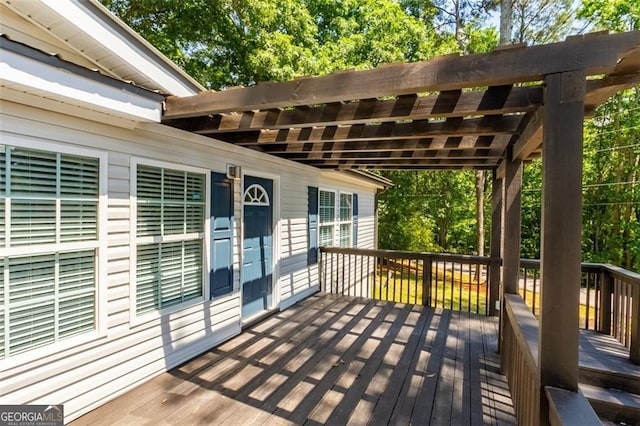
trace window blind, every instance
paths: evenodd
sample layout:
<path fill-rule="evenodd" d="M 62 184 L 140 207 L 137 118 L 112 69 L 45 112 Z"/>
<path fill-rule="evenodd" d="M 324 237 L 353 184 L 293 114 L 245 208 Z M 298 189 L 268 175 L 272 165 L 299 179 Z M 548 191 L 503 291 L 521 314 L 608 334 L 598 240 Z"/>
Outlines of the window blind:
<path fill-rule="evenodd" d="M 0 358 L 18 354 L 68 337 L 95 329 L 96 293 L 96 257 L 99 189 L 99 160 L 95 158 L 0 145 L 0 245 L 8 254 L 0 262 Z M 28 244 L 33 255 L 14 255 L 11 250 Z M 43 252 L 42 244 L 58 245 L 58 251 Z M 75 247 L 72 252 L 64 243 L 74 243 Z"/>
<path fill-rule="evenodd" d="M 203 295 L 203 254 L 205 211 L 205 195 L 206 175 L 172 169 L 155 167 L 139 164 L 137 168 L 136 198 L 137 202 L 136 232 L 138 238 L 136 268 L 136 309 L 138 314 L 165 308 Z"/>

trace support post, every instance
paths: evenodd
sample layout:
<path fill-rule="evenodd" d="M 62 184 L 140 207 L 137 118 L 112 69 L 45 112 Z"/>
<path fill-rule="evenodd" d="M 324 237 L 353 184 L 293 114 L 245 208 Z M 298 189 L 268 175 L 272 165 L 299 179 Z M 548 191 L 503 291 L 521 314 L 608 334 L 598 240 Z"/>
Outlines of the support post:
<path fill-rule="evenodd" d="M 503 256 L 503 293 L 514 294 L 518 294 L 518 286 L 520 263 L 521 219 L 521 202 L 523 165 L 520 160 L 506 160 L 505 165 L 504 194 L 504 227 L 502 252 Z"/>
<path fill-rule="evenodd" d="M 538 366 L 542 391 L 547 386 L 559 387 L 571 391 L 578 391 L 579 294 L 581 271 L 582 182 L 582 151 L 585 89 L 586 85 L 585 73 L 580 71 L 546 75 L 544 82 L 544 116 L 543 141 L 541 267 L 541 307 L 539 321 Z M 541 420 L 548 419 L 548 402 L 541 390 Z"/>
<path fill-rule="evenodd" d="M 523 165 L 521 160 L 512 160 L 512 155 L 509 151 L 509 158 L 505 160 L 505 176 L 503 182 L 503 228 L 501 244 L 503 262 L 502 273 L 502 284 L 500 298 L 501 310 L 500 314 L 499 331 L 498 350 L 502 355 L 501 365 L 504 372 L 505 362 L 505 355 L 502 351 L 503 343 L 504 318 L 506 313 L 502 308 L 505 304 L 504 294 L 517 294 L 518 290 L 520 259 L 521 219 L 521 200 Z"/>
<path fill-rule="evenodd" d="M 423 256 L 423 277 L 422 298 L 422 302 L 423 306 L 431 306 L 431 299 L 432 277 L 432 263 L 431 256 L 427 254 Z"/>
<path fill-rule="evenodd" d="M 492 214 L 491 231 L 490 252 L 489 301 L 489 315 L 494 316 L 499 315 L 499 310 L 496 305 L 500 298 L 501 260 L 502 217 L 503 203 L 503 179 L 498 178 L 496 170 L 493 174 L 492 191 Z"/>

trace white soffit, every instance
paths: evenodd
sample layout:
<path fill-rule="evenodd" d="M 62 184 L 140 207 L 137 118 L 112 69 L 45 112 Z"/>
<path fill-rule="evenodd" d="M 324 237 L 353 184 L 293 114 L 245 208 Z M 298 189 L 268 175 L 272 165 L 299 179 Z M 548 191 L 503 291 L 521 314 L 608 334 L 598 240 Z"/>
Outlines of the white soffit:
<path fill-rule="evenodd" d="M 0 57 L 0 85 L 5 88 L 20 92 L 106 114 L 128 120 L 159 122 L 162 114 L 162 100 L 161 96 L 87 70 L 79 73 L 61 66 L 56 66 L 55 61 L 61 61 L 55 57 L 48 63 L 38 59 L 38 55 L 45 55 L 37 51 L 31 56 L 20 53 L 21 48 L 28 52 L 28 47 L 12 45 L 10 41 L 2 40 L 3 44 Z M 18 46 L 15 50 L 9 47 Z"/>
<path fill-rule="evenodd" d="M 189 96 L 205 89 L 191 77 L 163 55 L 149 43 L 132 30 L 95 0 L 80 1 L 76 0 L 0 0 L 17 13 L 62 41 L 93 63 L 96 67 L 109 75 L 125 81 L 130 81 L 138 86 L 168 94 L 179 96 Z"/>

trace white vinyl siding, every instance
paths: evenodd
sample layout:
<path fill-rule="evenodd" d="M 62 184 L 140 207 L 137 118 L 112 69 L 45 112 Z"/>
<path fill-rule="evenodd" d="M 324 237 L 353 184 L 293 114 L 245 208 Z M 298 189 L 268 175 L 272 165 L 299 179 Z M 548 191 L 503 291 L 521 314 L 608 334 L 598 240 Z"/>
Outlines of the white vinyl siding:
<path fill-rule="evenodd" d="M 275 292 L 282 310 L 318 290 L 318 265 L 307 266 L 307 186 L 359 194 L 358 247 L 374 248 L 374 188 L 370 184 L 342 178 L 337 172 L 325 173 L 274 157 L 161 125 L 119 128 L 110 121 L 97 122 L 8 102 L 0 107 L 0 139 L 10 146 L 15 139 L 22 146 L 100 158 L 101 189 L 100 193 L 98 267 L 97 330 L 72 337 L 0 361 L 4 370 L 0 388 L 7 389 L 2 398 L 7 404 L 26 404 L 41 401 L 58 401 L 65 404 L 65 421 L 71 421 L 99 405 L 211 348 L 241 332 L 240 308 L 241 220 L 234 221 L 233 239 L 234 253 L 234 292 L 213 300 L 195 299 L 157 311 L 136 315 L 136 258 L 137 250 L 135 184 L 137 163 L 207 174 L 209 169 L 223 171 L 229 162 L 259 174 L 278 173 L 281 187 L 271 200 L 278 219 L 274 233 L 274 244 L 279 243 Z M 236 218 L 241 217 L 243 193 L 240 181 L 234 181 L 234 211 Z M 21 256 L 35 256 L 42 253 L 26 253 L 35 246 L 21 245 Z M 181 235 L 171 234 L 162 238 L 168 244 Z M 0 267 L 0 283 L 8 272 Z M 205 265 L 205 297 L 208 272 Z M 148 237 L 147 244 L 153 244 L 153 237 Z M 189 166 L 176 165 L 176 160 Z M 204 260 L 208 258 L 205 245 Z M 3 323 L 0 317 L 0 336 Z"/>
<path fill-rule="evenodd" d="M 353 215 L 352 194 L 322 190 L 319 190 L 319 246 L 328 246 L 351 247 L 352 243 Z"/>
<path fill-rule="evenodd" d="M 160 309 L 203 296 L 203 271 L 206 175 L 181 170 L 137 164 L 136 173 L 136 192 L 137 206 L 136 229 L 136 310 L 137 314 Z"/>
<path fill-rule="evenodd" d="M 0 251 L 3 255 L 0 265 L 0 358 L 16 355 L 96 328 L 96 250 L 98 246 L 99 158 L 0 145 Z"/>

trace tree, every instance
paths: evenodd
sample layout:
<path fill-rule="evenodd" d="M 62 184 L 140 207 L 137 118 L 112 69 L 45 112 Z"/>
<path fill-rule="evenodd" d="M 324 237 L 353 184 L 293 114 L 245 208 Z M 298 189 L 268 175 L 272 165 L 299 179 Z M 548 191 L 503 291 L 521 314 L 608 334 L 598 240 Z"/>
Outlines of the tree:
<path fill-rule="evenodd" d="M 512 40 L 516 42 L 525 42 L 531 44 L 544 44 L 562 40 L 568 35 L 574 32 L 573 24 L 575 19 L 575 10 L 573 7 L 574 0 L 513 0 L 513 21 Z"/>
<path fill-rule="evenodd" d="M 578 9 L 577 16 L 580 18 L 585 19 L 595 27 L 600 29 L 604 29 L 617 32 L 631 31 L 640 29 L 640 3 L 635 0 L 583 0 L 581 8 Z"/>
<path fill-rule="evenodd" d="M 611 262 L 633 270 L 640 270 L 640 143 L 640 86 L 619 93 L 597 109 L 596 117 L 585 125 L 584 198 L 583 248 L 586 260 Z M 588 21 L 596 29 L 607 29 L 615 31 L 637 30 L 640 26 L 640 6 L 636 0 L 585 0 L 578 12 L 579 17 Z"/>
<path fill-rule="evenodd" d="M 208 88 L 219 89 L 231 86 L 254 84 L 259 81 L 282 81 L 305 75 L 319 75 L 347 68 L 367 68 L 394 61 L 413 61 L 425 59 L 435 54 L 436 39 L 425 24 L 405 13 L 397 3 L 391 0 L 346 0 L 338 2 L 330 0 L 257 0 L 249 1 L 227 0 L 101 0 L 108 8 L 196 79 Z"/>

